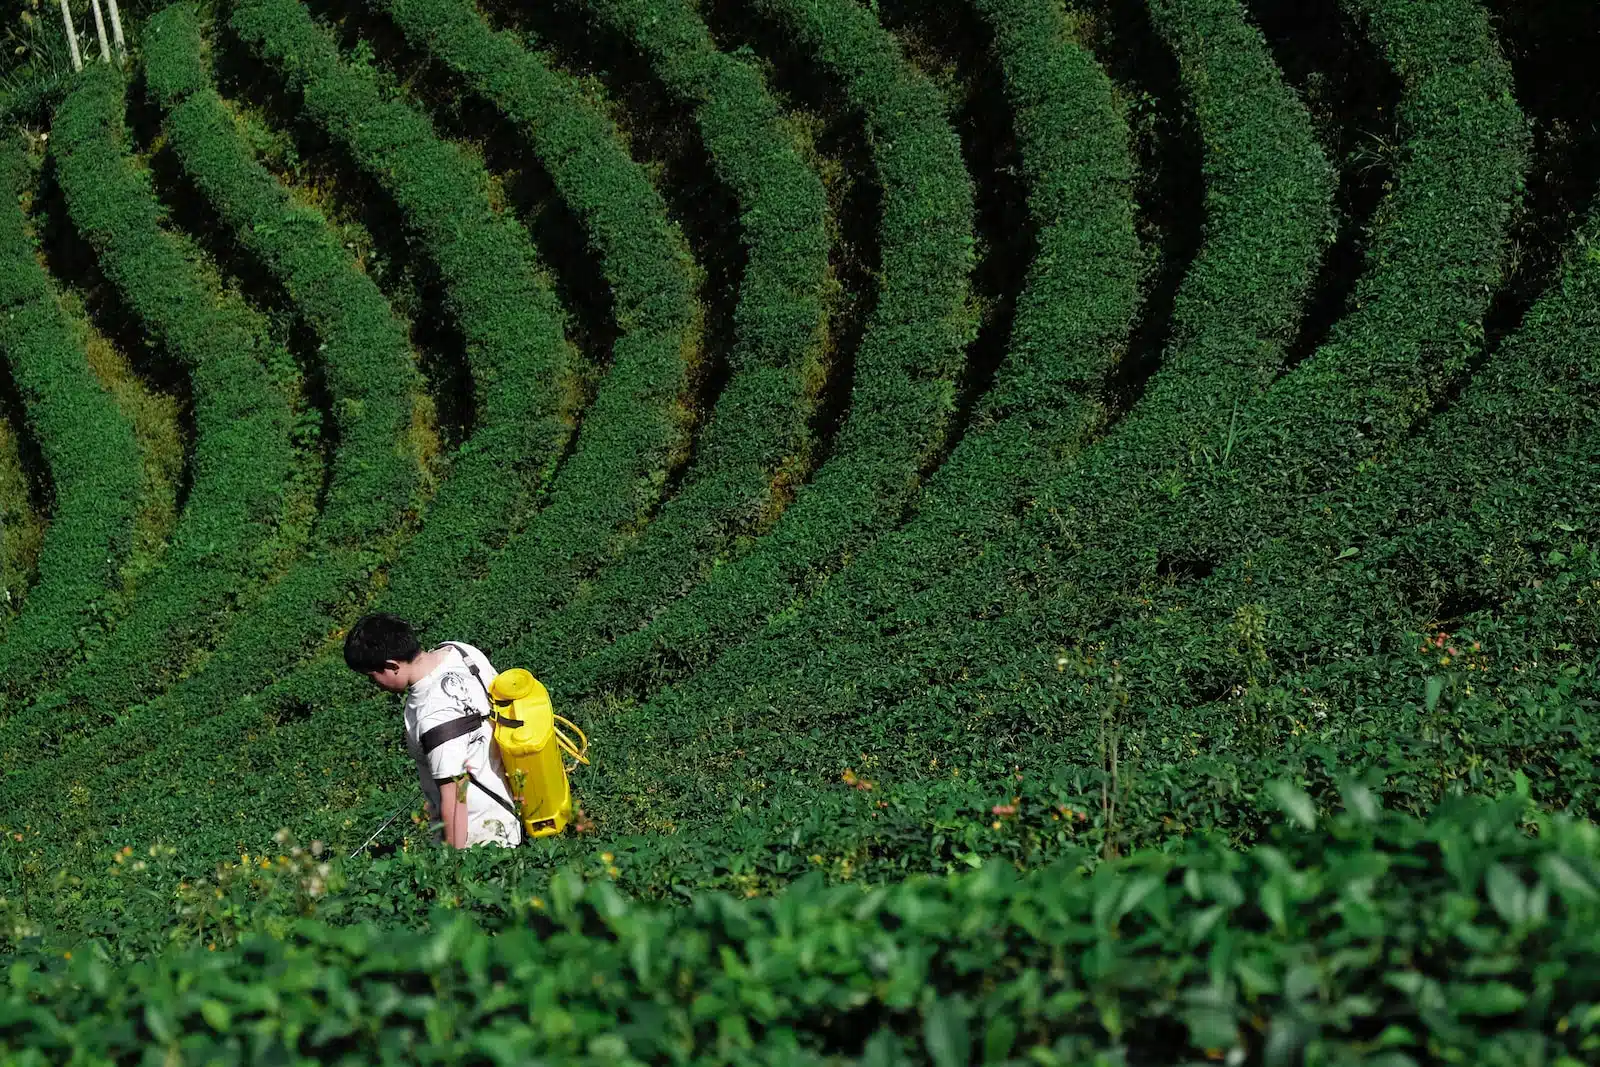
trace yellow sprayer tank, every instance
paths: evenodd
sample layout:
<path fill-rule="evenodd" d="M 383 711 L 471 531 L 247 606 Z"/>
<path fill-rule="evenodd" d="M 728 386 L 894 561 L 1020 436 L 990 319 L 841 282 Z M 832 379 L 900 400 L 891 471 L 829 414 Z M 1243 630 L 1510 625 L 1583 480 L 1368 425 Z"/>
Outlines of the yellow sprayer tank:
<path fill-rule="evenodd" d="M 507 779 L 520 810 L 525 830 L 530 838 L 560 834 L 572 819 L 572 800 L 560 737 L 550 697 L 545 687 L 527 670 L 516 668 L 499 673 L 489 688 L 497 718 L 493 733 L 501 754 Z M 511 727 L 500 719 L 521 724 Z"/>

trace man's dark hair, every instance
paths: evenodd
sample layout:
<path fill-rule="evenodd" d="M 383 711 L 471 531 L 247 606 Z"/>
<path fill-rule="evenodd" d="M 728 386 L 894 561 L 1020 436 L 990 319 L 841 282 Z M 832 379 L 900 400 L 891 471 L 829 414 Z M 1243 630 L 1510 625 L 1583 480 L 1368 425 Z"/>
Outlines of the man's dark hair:
<path fill-rule="evenodd" d="M 388 661 L 410 662 L 422 651 L 411 624 L 403 618 L 388 613 L 375 613 L 361 617 L 350 629 L 345 639 L 344 656 L 347 666 L 352 670 L 363 674 L 383 669 Z"/>

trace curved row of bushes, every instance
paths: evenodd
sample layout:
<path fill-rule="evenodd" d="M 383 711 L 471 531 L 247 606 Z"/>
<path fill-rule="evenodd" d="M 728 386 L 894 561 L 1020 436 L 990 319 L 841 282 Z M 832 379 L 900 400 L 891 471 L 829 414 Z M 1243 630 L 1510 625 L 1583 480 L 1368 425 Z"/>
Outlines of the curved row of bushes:
<path fill-rule="evenodd" d="M 550 68 L 538 54 L 524 49 L 510 34 L 491 30 L 467 0 L 374 0 L 374 6 L 388 13 L 413 44 L 438 58 L 475 92 L 491 101 L 528 139 L 563 201 L 585 225 L 611 291 L 620 333 L 614 344 L 611 366 L 585 412 L 576 447 L 553 481 L 543 507 L 489 566 L 486 577 L 446 610 L 440 632 L 469 633 L 486 648 L 502 648 L 573 594 L 579 582 L 613 555 L 658 504 L 670 472 L 685 459 L 693 413 L 687 390 L 701 351 L 702 312 L 695 298 L 696 270 L 681 232 L 667 218 L 665 204 L 641 167 L 630 159 L 613 124 L 584 95 L 577 81 Z"/>
<path fill-rule="evenodd" d="M 1067 562 L 1037 552 L 1047 589 L 1035 610 L 1025 610 L 987 631 L 968 629 L 957 641 L 995 665 L 994 679 L 1053 660 L 1055 647 L 1095 631 L 1102 621 L 1142 614 L 1145 599 L 1162 586 L 1161 560 L 1188 559 L 1207 565 L 1231 561 L 1296 521 L 1313 487 L 1335 485 L 1398 454 L 1407 432 L 1482 347 L 1482 321 L 1504 269 L 1508 225 L 1521 189 L 1527 149 L 1524 121 L 1510 93 L 1510 69 L 1500 56 L 1485 13 L 1475 0 L 1433 0 L 1424 4 L 1363 2 L 1359 7 L 1405 85 L 1400 111 L 1408 135 L 1392 189 L 1376 215 L 1364 273 L 1353 294 L 1350 313 L 1336 323 L 1327 343 L 1257 401 L 1238 410 L 1225 463 L 1220 453 L 1164 475 L 1169 496 L 1132 523 L 1062 497 L 1046 502 L 1060 514 L 1039 516 L 1028 533 L 1048 547 L 1061 519 L 1091 518 L 1081 549 Z M 995 660 L 996 647 L 1022 650 Z"/>
<path fill-rule="evenodd" d="M 1086 875 L 1069 863 L 1020 877 L 1000 863 L 956 879 L 920 879 L 873 890 L 808 882 L 770 899 L 747 901 L 697 892 L 680 908 L 630 903 L 608 881 L 561 873 L 539 895 L 460 902 L 512 916 L 494 933 L 459 915 L 420 931 L 298 920 L 235 946 L 191 947 L 123 965 L 90 946 L 69 954 L 30 952 L 13 964 L 1 1009 L 4 1041 L 38 1059 L 122 1060 L 156 1051 L 177 1059 L 524 1061 L 533 1056 L 577 1063 L 715 1062 L 1162 1063 L 1220 1061 L 1348 1064 L 1470 1061 L 1488 1066 L 1587 1062 L 1600 1038 L 1590 992 L 1600 976 L 1600 834 L 1589 824 L 1545 817 L 1530 836 L 1521 803 L 1456 802 L 1425 821 L 1381 810 L 1365 788 L 1350 786 L 1345 811 L 1313 829 L 1300 793 L 1283 794 L 1302 826 L 1247 854 L 1202 844 L 1175 853 L 1141 852 Z M 326 885 L 316 868 L 293 865 L 280 878 Z"/>
<path fill-rule="evenodd" d="M 1221 453 L 1230 411 L 1269 388 L 1287 350 L 1331 224 L 1332 171 L 1317 146 L 1308 114 L 1279 77 L 1265 43 L 1234 0 L 1188 0 L 1153 11 L 1176 53 L 1206 149 L 1206 240 L 1176 295 L 1169 347 L 1142 400 L 1111 432 L 1047 486 L 1061 520 L 1044 540 L 1022 543 L 1071 554 L 1092 533 L 1116 541 L 1119 567 L 1141 560 L 1144 550 L 1125 529 L 1158 520 L 1168 499 L 1155 487 L 1166 470 L 1209 446 Z M 929 684 L 957 681 L 1015 657 L 1020 647 L 978 642 L 994 627 L 984 616 L 1016 611 L 1021 598 L 1005 548 L 1037 530 L 1026 523 L 979 549 L 975 563 L 942 579 L 880 618 L 853 619 L 849 609 L 828 615 L 828 621 L 851 627 L 842 637 L 798 620 L 791 635 L 776 629 L 643 707 L 606 722 L 607 731 L 631 738 L 664 722 L 692 725 L 715 709 L 750 709 L 746 727 L 717 743 L 789 764 L 838 761 L 829 740 L 849 728 L 863 745 L 887 735 L 880 706 L 904 706 L 905 716 L 923 724 L 915 736 L 936 744 L 971 728 L 953 701 L 924 699 Z M 694 794 L 703 789 L 721 792 L 732 783 L 674 767 L 671 778 Z M 893 758 L 929 764 L 923 747 L 907 738 Z M 793 724 L 803 724 L 812 739 L 798 744 Z M 667 773 L 640 763 L 638 774 Z"/>
<path fill-rule="evenodd" d="M 1068 478 L 1046 494 L 1010 545 L 992 551 L 973 568 L 905 606 L 879 629 L 888 639 L 845 646 L 823 638 L 799 647 L 774 645 L 761 669 L 780 676 L 782 662 L 807 662 L 809 677 L 751 691 L 747 698 L 811 721 L 869 724 L 868 737 L 890 737 L 914 723 L 957 721 L 974 705 L 995 723 L 983 751 L 1014 752 L 1039 725 L 1038 691 L 1058 689 L 1057 656 L 1120 617 L 1142 617 L 1154 591 L 1241 556 L 1293 521 L 1311 479 L 1335 486 L 1394 450 L 1426 390 L 1417 381 L 1448 379 L 1446 364 L 1473 341 L 1460 324 L 1481 321 L 1500 270 L 1506 229 L 1526 155 L 1522 122 L 1481 10 L 1471 4 L 1391 6 L 1377 13 L 1393 63 L 1406 79 L 1407 149 L 1373 235 L 1367 272 L 1356 288 L 1352 312 L 1336 326 L 1328 344 L 1270 390 L 1210 412 L 1204 437 L 1166 443 L 1153 436 L 1143 469 L 1121 465 L 1139 454 L 1117 433 L 1077 478 Z M 1100 739 L 1098 715 L 1049 723 L 1069 730 L 1079 753 L 1092 761 Z M 1165 367 L 1126 426 L 1160 428 Z M 1157 21 L 1182 56 L 1191 42 L 1174 16 L 1195 11 L 1189 4 L 1156 9 Z M 696 678 L 683 718 L 702 702 L 725 706 L 726 681 Z M 1225 306 L 1222 291 L 1195 289 L 1207 257 L 1203 254 L 1184 286 L 1207 295 L 1202 314 Z M 1247 259 L 1228 292 L 1247 293 L 1264 279 Z M 904 744 L 896 754 L 908 772 L 928 762 L 925 750 Z M 1293 383 L 1301 374 L 1341 391 L 1336 402 Z M 1211 351 L 1210 358 L 1223 366 L 1249 350 L 1237 342 Z M 824 751 L 803 757 L 780 729 L 790 760 L 823 760 Z M 1183 344 L 1185 295 L 1180 293 L 1178 343 Z M 753 736 L 728 741 L 750 751 Z"/>
<path fill-rule="evenodd" d="M 1142 266 L 1133 215 L 1129 134 L 1109 80 L 1085 48 L 1068 39 L 1063 14 L 1039 0 L 990 0 L 979 6 L 996 33 L 994 45 L 1013 106 L 1039 248 L 1019 301 L 1007 355 L 961 442 L 929 480 L 914 517 L 901 531 L 870 546 L 779 631 L 828 634 L 844 642 L 969 558 L 1015 521 L 1016 512 L 1040 484 L 1070 463 L 1106 419 L 1099 389 L 1121 353 L 1137 310 Z M 611 676 L 605 654 L 557 677 L 565 694 L 589 693 L 597 682 L 626 685 L 630 679 Z"/>
<path fill-rule="evenodd" d="M 228 25 L 255 54 L 274 68 L 298 97 L 305 117 L 328 135 L 393 198 L 444 282 L 445 305 L 466 340 L 475 400 L 471 435 L 452 458 L 448 476 L 430 505 L 428 518 L 392 565 L 383 607 L 425 623 L 437 617 L 471 578 L 482 575 L 490 558 L 526 515 L 535 493 L 544 487 L 572 433 L 578 399 L 574 353 L 563 335 L 563 316 L 523 228 L 492 209 L 487 197 L 488 177 L 481 165 L 438 137 L 422 113 L 402 101 L 387 98 L 370 68 L 343 62 L 332 39 L 296 0 L 241 0 L 234 5 Z"/>
<path fill-rule="evenodd" d="M 1600 262 L 1589 256 L 1600 222 L 1591 222 L 1576 242 L 1566 271 L 1460 397 L 1399 455 L 1337 489 L 1309 497 L 1289 529 L 1193 588 L 1167 587 L 1059 663 L 1043 654 L 1022 674 L 992 675 L 952 696 L 954 707 L 977 707 L 1005 744 L 972 752 L 961 785 L 970 810 L 1023 795 L 1018 823 L 966 847 L 1025 849 L 1025 863 L 1045 855 L 1040 814 L 1061 803 L 1088 815 L 1082 838 L 1153 847 L 1203 828 L 1250 842 L 1272 821 L 1260 803 L 1266 781 L 1292 777 L 1325 794 L 1333 777 L 1384 768 L 1383 792 L 1418 812 L 1454 791 L 1524 792 L 1541 805 L 1593 817 L 1600 807 L 1592 754 L 1599 727 L 1591 713 L 1600 629 L 1600 562 L 1590 547 L 1600 529 L 1600 503 L 1590 491 L 1600 472 Z M 906 791 L 885 785 L 878 793 L 894 808 L 878 823 L 836 816 L 811 849 L 857 837 L 876 856 L 914 853 L 932 825 L 948 825 L 949 809 L 900 812 Z M 1115 790 L 1102 745 L 1113 732 L 1128 762 L 1110 820 L 1098 802 L 1103 782 Z M 795 806 L 795 797 L 765 798 L 771 810 Z M 1014 766 L 1029 770 L 1026 785 L 1011 781 Z"/>
<path fill-rule="evenodd" d="M 526 503 L 556 461 L 570 432 L 577 398 L 572 353 L 561 335 L 561 315 L 543 276 L 538 273 L 525 232 L 489 209 L 483 169 L 434 135 L 425 118 L 404 104 L 383 99 L 371 77 L 341 63 L 332 43 L 298 3 L 275 1 L 235 5 L 234 25 L 246 42 L 283 62 L 293 83 L 301 87 L 306 108 L 395 199 L 445 280 L 446 302 L 468 340 L 468 354 L 479 403 L 470 436 L 452 463 L 447 479 L 390 570 L 393 582 L 379 593 L 378 606 L 423 619 L 442 611 L 519 516 L 518 497 Z M 225 685 L 227 671 L 203 679 L 183 701 L 138 713 L 120 728 L 114 742 L 128 760 L 113 771 L 106 768 L 95 743 L 81 744 L 53 771 L 95 773 L 131 803 L 148 789 L 160 765 L 185 753 L 204 753 L 249 735 L 256 716 L 357 701 L 369 692 L 335 657 L 322 657 L 279 680 L 261 704 L 239 701 L 237 690 L 212 701 L 213 687 Z M 312 638 L 323 636 L 339 622 L 324 613 L 336 608 L 296 585 L 283 589 L 283 611 L 328 622 Z M 382 561 L 381 553 L 371 544 L 344 557 L 351 586 L 359 585 Z M 63 820 L 101 818 L 62 795 Z M 306 580 L 318 585 L 329 576 L 307 569 Z M 219 740 L 202 723 L 223 721 Z M 239 648 L 265 669 L 282 668 Z M 432 587 L 420 581 L 423 570 L 432 575 Z M 418 585 L 400 583 L 402 571 Z"/>
<path fill-rule="evenodd" d="M 0 632 L 0 692 L 18 692 L 39 676 L 55 674 L 75 659 L 86 633 L 97 628 L 117 603 L 121 587 L 120 568 L 131 548 L 142 483 L 139 453 L 132 426 L 94 375 L 36 255 L 19 201 L 29 169 L 19 144 L 0 144 L 0 349 L 50 473 L 54 505 L 37 564 L 37 577 L 17 617 Z"/>
<path fill-rule="evenodd" d="M 178 3 L 144 25 L 147 83 L 164 112 L 166 143 L 240 248 L 265 267 L 318 338 L 322 377 L 330 402 L 335 449 L 310 545 L 261 600 L 240 618 L 202 669 L 179 684 L 165 702 L 121 722 L 114 733 L 91 746 L 98 760 L 129 745 L 139 749 L 195 716 L 215 714 L 233 698 L 264 683 L 315 648 L 369 598 L 371 580 L 413 524 L 420 506 L 420 465 L 410 445 L 413 411 L 422 383 L 413 361 L 406 329 L 320 212 L 294 202 L 288 191 L 254 158 L 204 68 L 199 21 L 192 6 Z"/>
<path fill-rule="evenodd" d="M 384 3 L 401 27 L 501 109 L 526 132 L 564 200 L 587 225 L 613 289 L 620 329 L 611 368 L 584 420 L 577 448 L 546 488 L 541 510 L 526 521 L 475 584 L 458 574 L 453 585 L 428 589 L 435 600 L 421 610 L 409 595 L 386 592 L 379 605 L 496 650 L 530 619 L 531 606 L 566 591 L 646 511 L 682 445 L 688 415 L 682 394 L 700 344 L 700 314 L 693 298 L 695 268 L 656 191 L 622 148 L 616 131 L 571 82 L 507 35 L 492 33 L 475 13 L 455 0 L 422 4 Z M 334 655 L 318 660 L 247 701 L 245 714 L 271 723 L 320 711 L 315 728 L 331 736 L 382 713 L 385 704 Z M 197 752 L 234 727 L 218 720 L 180 743 Z M 322 762 L 320 744 L 291 758 L 294 764 Z M 395 583 L 406 585 L 408 561 L 393 567 Z M 300 773 L 284 765 L 285 781 Z"/>
<path fill-rule="evenodd" d="M 609 564 L 575 602 L 551 617 L 536 620 L 511 657 L 550 675 L 641 624 L 652 611 L 704 578 L 740 537 L 769 529 L 803 472 L 811 416 L 823 375 L 829 273 L 825 194 L 818 174 L 806 164 L 759 72 L 743 60 L 717 50 L 704 24 L 684 0 L 602 0 L 584 5 L 594 19 L 629 37 L 647 58 L 660 81 L 691 106 L 717 175 L 735 192 L 747 260 L 740 284 L 726 384 L 696 442 L 694 461 L 679 488 L 623 558 Z"/>
<path fill-rule="evenodd" d="M 72 222 L 98 255 L 99 265 L 150 338 L 186 370 L 192 391 L 194 435 L 190 459 L 191 483 L 184 509 L 159 570 L 141 585 L 123 620 L 89 662 L 64 681 L 60 691 L 26 714 L 41 720 L 71 706 L 73 718 L 108 716 L 160 692 L 229 628 L 234 607 L 273 567 L 293 459 L 291 410 L 277 376 L 293 373 L 290 357 L 268 339 L 262 321 L 235 297 L 219 295 L 217 284 L 161 226 L 161 213 L 146 179 L 123 153 L 123 83 L 121 73 L 100 65 L 86 71 L 57 110 L 50 145 Z"/>
<path fill-rule="evenodd" d="M 176 4 L 149 20 L 143 28 L 147 84 L 166 116 L 163 130 L 183 169 L 242 248 L 266 267 L 321 339 L 322 374 L 332 405 L 332 429 L 338 444 L 317 525 L 322 542 L 374 549 L 416 510 L 420 472 L 408 442 L 415 397 L 421 388 L 405 327 L 318 210 L 295 202 L 286 188 L 251 154 L 205 68 L 198 14 L 189 4 Z"/>
<path fill-rule="evenodd" d="M 911 72 L 888 39 L 864 13 L 852 8 L 844 24 L 861 33 L 843 39 L 841 58 L 853 56 L 868 66 L 873 78 L 858 79 L 852 90 L 857 107 L 872 106 L 887 136 L 880 141 L 882 172 L 899 182 L 886 193 L 883 291 L 858 363 L 858 382 L 852 414 L 860 441 L 838 445 L 832 467 L 857 472 L 864 483 L 852 484 L 848 500 L 833 491 L 811 492 L 815 504 L 793 503 L 777 527 L 792 524 L 791 540 L 810 528 L 830 538 L 865 532 L 858 524 L 869 519 L 855 508 L 869 488 L 863 468 L 874 469 L 879 482 L 893 466 L 872 467 L 894 456 L 908 462 L 933 442 L 953 394 L 953 376 L 968 334 L 965 275 L 970 259 L 970 193 L 954 139 L 932 87 Z M 264 815 L 281 803 L 323 803 L 311 798 L 356 796 L 398 768 L 394 751 L 370 746 L 373 703 L 361 702 L 342 665 L 329 662 L 257 699 L 239 703 L 232 728 L 251 723 L 248 744 L 227 746 L 229 765 L 211 761 L 216 773 L 180 787 L 185 793 L 245 816 Z M 805 559 L 768 548 L 715 571 L 700 596 L 724 574 L 754 559 L 758 575 L 769 579 L 805 573 Z M 741 581 L 737 599 L 711 600 L 721 621 L 757 617 L 772 608 L 761 597 L 775 587 Z M 127 814 L 96 813 L 102 829 L 127 817 L 158 821 L 157 812 L 183 809 L 143 788 L 127 795 L 116 807 Z M 892 417 L 919 418 L 914 428 L 871 433 Z M 208 748 L 198 735 L 171 740 L 175 752 Z M 337 713 L 300 720 L 299 710 L 330 703 Z M 255 5 L 279 6 L 284 0 L 251 0 L 233 16 L 237 24 Z M 884 522 L 899 512 L 876 500 L 873 513 Z M 266 782 L 252 769 L 271 764 L 276 769 Z M 137 782 L 148 768 L 129 769 L 129 780 Z M 914 468 L 901 467 L 898 479 L 913 478 Z M 691 598 L 678 603 L 697 611 L 701 602 Z M 948 164 L 927 171 L 930 160 Z M 788 518 L 804 507 L 798 524 Z"/>
<path fill-rule="evenodd" d="M 879 291 L 857 354 L 850 406 L 827 459 L 771 529 L 745 555 L 716 568 L 694 590 L 662 611 L 646 629 L 624 636 L 606 651 L 610 672 L 653 678 L 693 671 L 756 632 L 768 619 L 790 608 L 842 562 L 898 522 L 917 490 L 924 467 L 937 457 L 955 406 L 955 381 L 976 326 L 967 284 L 973 258 L 973 195 L 943 103 L 935 87 L 906 61 L 898 45 L 869 12 L 845 0 L 764 0 L 756 6 L 809 49 L 817 64 L 837 79 L 850 105 L 863 117 L 882 190 Z"/>
<path fill-rule="evenodd" d="M 1392 463 L 1365 476 L 1348 491 L 1311 497 L 1294 527 L 1240 564 L 1219 570 L 1181 611 L 1170 611 L 1159 597 L 1144 618 L 1129 619 L 1104 637 L 1126 664 L 1130 692 L 1148 708 L 1194 708 L 1211 694 L 1245 686 L 1242 698 L 1288 700 L 1297 686 L 1268 680 L 1281 672 L 1317 694 L 1318 701 L 1349 707 L 1392 700 L 1389 678 L 1363 669 L 1374 651 L 1392 652 L 1414 632 L 1447 628 L 1455 634 L 1428 654 L 1472 675 L 1482 659 L 1564 659 L 1559 643 L 1592 648 L 1580 601 L 1558 591 L 1558 578 L 1569 558 L 1600 533 L 1600 503 L 1592 495 L 1600 463 L 1600 263 L 1590 254 L 1600 237 L 1600 218 L 1581 231 L 1561 279 L 1529 310 L 1521 328 L 1473 376 L 1462 396 Z M 1554 612 L 1568 617 L 1497 638 L 1486 652 L 1470 618 L 1451 621 L 1455 603 L 1492 613 L 1522 590 L 1546 586 Z M 1248 678 L 1230 617 L 1238 611 L 1247 576 L 1252 579 L 1248 603 L 1262 622 Z"/>

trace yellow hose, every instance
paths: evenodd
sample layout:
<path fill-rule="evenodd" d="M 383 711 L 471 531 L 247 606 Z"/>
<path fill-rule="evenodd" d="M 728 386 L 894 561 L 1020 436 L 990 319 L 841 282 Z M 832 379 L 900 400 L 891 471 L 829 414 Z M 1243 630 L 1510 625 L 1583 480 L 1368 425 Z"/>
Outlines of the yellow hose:
<path fill-rule="evenodd" d="M 589 742 L 584 732 L 569 720 L 561 716 L 553 716 L 555 724 L 554 734 L 561 749 L 574 759 L 574 763 L 566 767 L 569 772 L 579 764 L 588 765 L 589 761 L 585 755 L 589 746 Z M 561 729 L 563 725 L 576 734 L 581 742 L 581 747 L 573 742 Z"/>

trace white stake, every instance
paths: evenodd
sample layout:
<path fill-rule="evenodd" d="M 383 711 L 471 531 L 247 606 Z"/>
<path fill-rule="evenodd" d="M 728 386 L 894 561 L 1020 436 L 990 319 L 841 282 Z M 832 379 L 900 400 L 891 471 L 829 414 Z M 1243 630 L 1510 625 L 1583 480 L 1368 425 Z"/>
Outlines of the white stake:
<path fill-rule="evenodd" d="M 59 0 L 70 51 L 70 57 L 74 71 L 82 71 L 82 62 L 75 31 L 70 11 L 68 0 Z"/>
<path fill-rule="evenodd" d="M 91 4 L 97 31 L 98 41 L 103 62 L 110 63 L 110 52 L 101 7 L 99 0 L 91 0 Z"/>
<path fill-rule="evenodd" d="M 117 0 L 107 0 L 112 28 L 114 44 L 119 64 L 126 63 L 126 50 L 119 13 Z"/>

